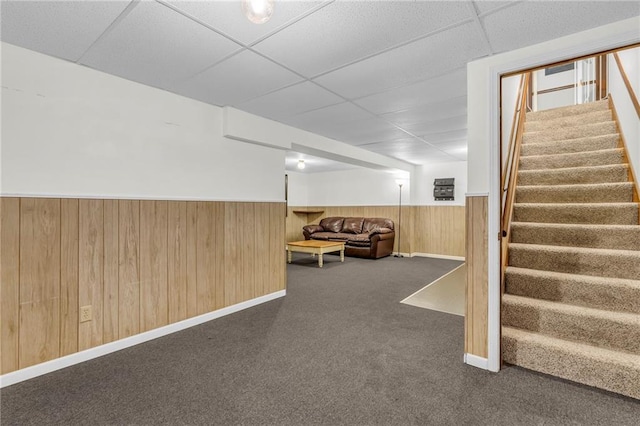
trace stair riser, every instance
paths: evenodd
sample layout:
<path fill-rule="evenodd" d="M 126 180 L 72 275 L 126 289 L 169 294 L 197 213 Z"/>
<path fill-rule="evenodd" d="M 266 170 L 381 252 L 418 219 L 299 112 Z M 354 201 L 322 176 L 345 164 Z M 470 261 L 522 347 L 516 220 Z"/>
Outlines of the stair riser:
<path fill-rule="evenodd" d="M 596 317 L 584 315 L 575 315 L 570 313 L 537 308 L 530 306 L 504 303 L 502 313 L 503 325 L 539 333 L 562 339 L 571 340 L 617 350 L 623 350 L 640 355 L 640 323 L 628 321 L 626 322 L 613 320 L 602 317 Z"/>
<path fill-rule="evenodd" d="M 606 135 L 618 132 L 614 121 L 610 121 L 610 122 L 591 124 L 575 127 L 571 127 L 547 130 L 536 132 L 524 132 L 522 142 L 525 143 L 537 143 L 550 142 L 562 140 L 582 138 L 605 135 Z"/>
<path fill-rule="evenodd" d="M 636 250 L 640 251 L 640 226 L 628 229 L 610 229 L 606 228 L 600 229 L 569 228 L 537 226 L 533 227 L 521 227 L 514 225 L 511 229 L 511 242 L 520 243 L 574 247 L 595 248 L 627 250 Z"/>
<path fill-rule="evenodd" d="M 633 188 L 632 184 L 624 184 L 624 186 L 620 185 L 616 185 L 612 187 L 595 187 L 591 186 L 583 187 L 561 188 L 551 187 L 537 187 L 539 186 L 527 187 L 519 186 L 516 190 L 516 203 L 580 203 L 629 202 L 633 202 Z"/>
<path fill-rule="evenodd" d="M 519 170 L 531 170 L 554 169 L 578 167 L 585 167 L 621 164 L 623 164 L 623 149 L 616 149 L 614 150 L 607 150 L 582 153 L 542 156 L 532 156 L 520 158 Z"/>
<path fill-rule="evenodd" d="M 524 342 L 505 336 L 502 341 L 503 358 L 505 362 L 533 370 L 614 392 L 634 398 L 640 399 L 640 367 L 631 365 L 621 365 L 614 362 L 604 362 L 600 360 L 594 360 L 580 354 L 574 354 L 555 348 L 538 347 L 528 342 Z"/>
<path fill-rule="evenodd" d="M 509 246 L 509 266 L 573 274 L 603 277 L 614 277 L 628 279 L 640 279 L 640 252 L 609 253 L 611 252 L 583 253 L 565 251 L 543 250 Z"/>
<path fill-rule="evenodd" d="M 608 101 L 599 101 L 585 104 L 575 105 L 564 107 L 547 110 L 526 113 L 526 121 L 547 120 L 552 120 L 557 118 L 586 114 L 597 111 L 609 110 L 609 106 Z"/>
<path fill-rule="evenodd" d="M 534 144 L 536 143 L 522 144 L 521 151 L 521 156 L 542 155 L 547 155 L 569 153 L 593 151 L 618 148 L 619 144 L 619 139 L 618 135 L 608 135 L 604 136 L 583 139 Z"/>
<path fill-rule="evenodd" d="M 604 110 L 602 111 L 597 111 L 585 114 L 563 117 L 547 120 L 540 120 L 526 121 L 524 128 L 525 132 L 543 131 L 552 128 L 556 129 L 560 128 L 578 126 L 585 124 L 612 121 L 612 115 L 610 110 Z"/>
<path fill-rule="evenodd" d="M 589 224 L 605 224 L 638 225 L 638 208 L 637 204 L 632 204 L 619 209 L 612 206 L 594 206 L 589 208 L 583 207 L 555 206 L 539 204 L 531 206 L 516 205 L 514 211 L 514 221 L 519 222 L 560 223 Z"/>
<path fill-rule="evenodd" d="M 571 276 L 567 278 L 543 277 L 512 271 L 507 268 L 505 275 L 505 292 L 510 294 L 598 309 L 640 314 L 640 288 L 620 285 L 609 285 L 605 279 L 598 281 L 591 277 Z"/>
<path fill-rule="evenodd" d="M 628 179 L 628 167 L 624 165 L 611 166 L 592 168 L 579 168 L 548 170 L 530 170 L 520 171 L 518 175 L 518 185 L 528 186 L 535 185 L 557 185 L 603 183 L 626 182 Z"/>

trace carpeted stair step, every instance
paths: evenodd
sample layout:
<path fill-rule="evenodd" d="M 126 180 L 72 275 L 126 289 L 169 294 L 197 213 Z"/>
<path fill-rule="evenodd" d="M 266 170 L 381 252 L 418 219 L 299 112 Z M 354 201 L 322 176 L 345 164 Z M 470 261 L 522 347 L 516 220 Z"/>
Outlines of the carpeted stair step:
<path fill-rule="evenodd" d="M 571 342 L 510 327 L 502 327 L 502 348 L 503 358 L 505 362 L 533 370 L 640 399 L 640 356 L 634 354 L 602 348 L 580 343 Z"/>
<path fill-rule="evenodd" d="M 587 167 L 576 167 L 557 169 L 525 170 L 518 172 L 518 185 L 526 186 L 537 185 L 561 185 L 599 183 L 628 182 L 629 165 L 625 164 L 610 165 Z"/>
<path fill-rule="evenodd" d="M 505 291 L 510 294 L 598 309 L 640 314 L 640 280 L 633 280 L 587 276 L 513 267 L 507 267 L 505 271 Z"/>
<path fill-rule="evenodd" d="M 593 111 L 575 115 L 561 117 L 545 120 L 539 120 L 525 121 L 524 128 L 524 132 L 532 132 L 541 131 L 553 128 L 553 129 L 557 129 L 584 125 L 586 123 L 599 123 L 613 120 L 611 110 L 605 110 Z"/>
<path fill-rule="evenodd" d="M 584 224 L 547 223 L 525 222 L 513 222 L 511 226 L 511 242 L 544 245 L 611 249 L 628 250 L 640 250 L 640 225 L 618 225 Z"/>
<path fill-rule="evenodd" d="M 526 121 L 547 120 L 551 120 L 562 117 L 585 114 L 596 111 L 609 110 L 609 105 L 608 100 L 602 100 L 600 101 L 583 104 L 573 105 L 533 112 L 528 112 L 526 115 Z"/>
<path fill-rule="evenodd" d="M 557 338 L 581 342 L 611 349 L 625 351 L 640 355 L 640 315 L 629 313 L 615 312 L 577 306 L 544 300 L 506 294 L 503 297 L 503 308 L 502 315 L 503 325 L 543 334 Z"/>
<path fill-rule="evenodd" d="M 526 156 L 520 158 L 519 170 L 535 170 L 594 166 L 619 164 L 623 164 L 624 149 L 619 148 L 617 149 L 611 149 L 587 152 L 572 153 L 549 155 Z"/>
<path fill-rule="evenodd" d="M 561 223 L 590 224 L 605 224 L 638 225 L 639 203 L 573 203 L 569 204 L 557 203 L 516 203 L 514 206 L 514 216 L 513 221 L 518 222 Z"/>
<path fill-rule="evenodd" d="M 516 189 L 516 203 L 567 203 L 612 202 L 616 203 L 633 201 L 633 194 L 634 184 L 631 182 L 619 182 L 615 183 L 604 183 L 588 184 L 566 185 L 546 185 L 524 186 L 519 185 Z"/>
<path fill-rule="evenodd" d="M 618 148 L 620 138 L 618 133 L 582 138 L 539 143 L 530 143 L 521 145 L 521 156 L 542 155 L 558 154 L 567 153 L 593 151 Z"/>
<path fill-rule="evenodd" d="M 569 247 L 514 243 L 509 243 L 509 266 L 574 274 L 640 280 L 640 251 L 602 249 Z"/>
<path fill-rule="evenodd" d="M 527 132 L 523 133 L 522 144 L 550 142 L 562 140 L 574 139 L 611 134 L 617 132 L 617 128 L 614 121 L 585 124 L 581 126 L 568 127 L 562 128 L 554 128 L 533 132 Z"/>

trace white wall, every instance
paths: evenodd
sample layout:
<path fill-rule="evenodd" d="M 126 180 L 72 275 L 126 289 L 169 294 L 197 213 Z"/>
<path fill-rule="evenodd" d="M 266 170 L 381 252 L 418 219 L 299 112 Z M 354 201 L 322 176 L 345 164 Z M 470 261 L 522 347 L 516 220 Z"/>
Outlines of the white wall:
<path fill-rule="evenodd" d="M 407 205 L 411 204 L 411 186 L 407 175 L 400 175 L 383 171 L 367 169 L 355 169 L 351 170 L 319 173 L 310 173 L 307 178 L 308 200 L 308 205 L 315 206 L 357 206 L 380 205 L 397 205 L 399 201 L 399 187 L 395 180 L 403 176 L 404 182 L 402 189 L 402 203 Z"/>
<path fill-rule="evenodd" d="M 469 193 L 488 193 L 490 180 L 489 165 L 490 161 L 489 152 L 497 132 L 493 136 L 491 129 L 493 119 L 497 120 L 497 115 L 492 118 L 491 111 L 492 98 L 498 91 L 498 80 L 493 70 L 498 70 L 504 74 L 571 58 L 634 43 L 640 41 L 640 18 L 636 17 L 617 22 L 557 39 L 474 61 L 469 63 L 467 68 L 468 112 L 468 165 Z"/>
<path fill-rule="evenodd" d="M 535 110 L 539 111 L 559 107 L 571 105 L 575 104 L 575 89 L 572 88 L 559 91 L 550 92 L 539 94 L 534 97 Z M 541 91 L 574 84 L 575 80 L 575 71 L 571 70 L 545 76 L 545 69 L 541 69 L 534 73 L 535 82 L 537 91 Z"/>
<path fill-rule="evenodd" d="M 508 150 L 511 134 L 511 129 L 518 96 L 518 92 L 522 76 L 520 74 L 501 78 L 501 112 L 502 116 L 501 121 L 502 151 L 503 153 L 502 158 L 503 168 L 508 156 Z"/>
<path fill-rule="evenodd" d="M 465 194 L 467 190 L 467 161 L 459 161 L 457 162 L 429 164 L 430 165 L 417 166 L 415 172 L 412 176 L 412 183 L 414 189 L 412 193 L 412 205 L 456 205 L 461 206 L 465 205 Z M 454 201 L 435 201 L 433 196 L 434 182 L 435 178 L 455 178 L 455 186 Z"/>
<path fill-rule="evenodd" d="M 288 179 L 288 206 L 306 206 L 310 205 L 308 201 L 309 200 L 308 181 L 309 174 L 287 171 Z"/>
<path fill-rule="evenodd" d="M 640 122 L 617 65 L 612 55 L 608 55 L 609 92 L 613 98 L 623 134 L 629 151 L 629 158 L 636 174 L 636 178 L 640 179 L 638 175 L 640 172 Z M 630 82 L 636 96 L 640 97 L 640 48 L 636 48 L 618 52 L 624 70 Z"/>
<path fill-rule="evenodd" d="M 284 201 L 284 151 L 240 142 L 222 137 L 222 112 L 220 108 L 189 99 L 7 44 L 2 43 L 2 92 L 1 191 L 3 195 L 101 197 L 259 201 Z"/>
<path fill-rule="evenodd" d="M 478 60 L 467 65 L 468 115 L 468 193 L 475 195 L 488 195 L 488 204 L 489 208 L 487 221 L 488 249 L 488 352 L 487 369 L 497 372 L 500 368 L 500 249 L 498 240 L 495 236 L 499 235 L 500 206 L 499 117 L 499 102 L 498 93 L 500 75 L 522 70 L 636 43 L 640 41 L 640 17 L 635 17 L 553 40 Z"/>

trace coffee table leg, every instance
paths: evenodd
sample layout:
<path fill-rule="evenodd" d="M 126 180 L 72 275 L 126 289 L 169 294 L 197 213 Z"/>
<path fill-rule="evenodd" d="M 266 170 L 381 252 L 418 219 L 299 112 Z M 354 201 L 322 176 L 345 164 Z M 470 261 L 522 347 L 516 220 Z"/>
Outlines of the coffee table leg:
<path fill-rule="evenodd" d="M 287 257 L 288 263 L 291 263 L 292 261 L 292 251 L 288 249 L 287 250 Z"/>
<path fill-rule="evenodd" d="M 318 256 L 318 263 L 320 268 L 324 267 L 323 266 L 323 255 L 321 252 Z"/>
<path fill-rule="evenodd" d="M 344 262 L 344 246 L 340 251 L 340 258 L 341 262 Z"/>

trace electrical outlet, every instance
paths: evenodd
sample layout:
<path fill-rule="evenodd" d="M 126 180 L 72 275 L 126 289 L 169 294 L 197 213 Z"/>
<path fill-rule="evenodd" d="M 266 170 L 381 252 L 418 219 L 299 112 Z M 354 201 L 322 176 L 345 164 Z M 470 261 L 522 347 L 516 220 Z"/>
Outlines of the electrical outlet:
<path fill-rule="evenodd" d="M 92 308 L 91 304 L 86 306 L 80 307 L 80 323 L 90 321 L 92 320 Z"/>

